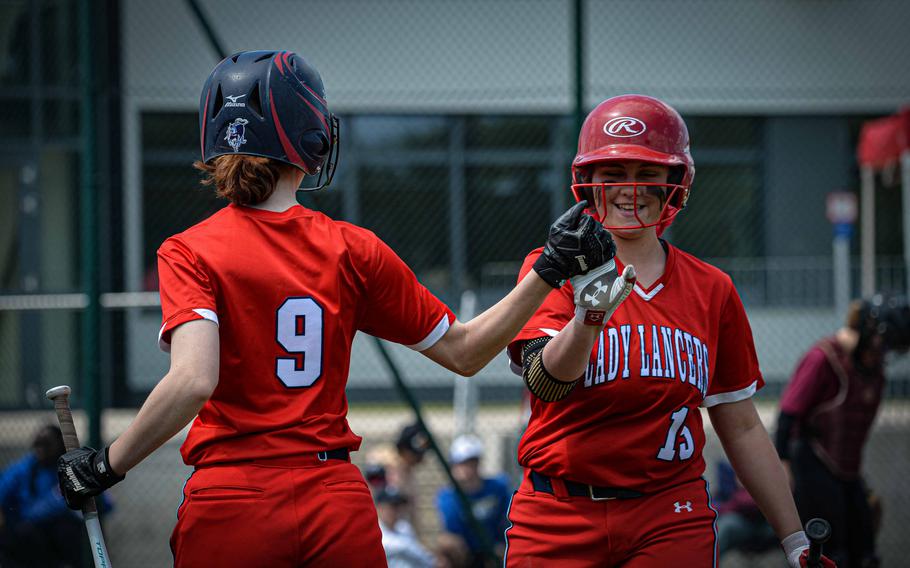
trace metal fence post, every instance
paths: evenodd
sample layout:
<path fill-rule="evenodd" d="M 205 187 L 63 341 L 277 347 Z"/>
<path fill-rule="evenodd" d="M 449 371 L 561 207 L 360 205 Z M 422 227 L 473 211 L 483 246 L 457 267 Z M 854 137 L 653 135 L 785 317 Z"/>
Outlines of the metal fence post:
<path fill-rule="evenodd" d="M 89 421 L 88 444 L 98 447 L 101 443 L 101 423 L 102 393 L 99 382 L 99 333 L 100 325 L 98 233 L 97 189 L 95 181 L 96 153 L 96 136 L 94 119 L 95 91 L 94 62 L 92 50 L 92 23 L 94 2 L 79 2 L 79 44 L 81 103 L 81 136 L 82 140 L 80 183 L 80 252 L 81 286 L 87 297 L 87 305 L 82 313 L 81 328 L 81 350 L 82 360 L 81 371 L 83 399 Z"/>

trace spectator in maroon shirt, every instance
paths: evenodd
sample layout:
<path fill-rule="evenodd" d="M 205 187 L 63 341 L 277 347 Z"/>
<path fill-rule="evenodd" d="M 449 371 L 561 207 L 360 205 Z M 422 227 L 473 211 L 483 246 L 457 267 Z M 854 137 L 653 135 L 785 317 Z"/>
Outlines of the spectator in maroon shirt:
<path fill-rule="evenodd" d="M 825 546 L 825 553 L 841 568 L 871 568 L 878 565 L 875 549 L 872 514 L 867 501 L 867 491 L 861 474 L 862 452 L 881 401 L 885 383 L 884 356 L 887 350 L 906 350 L 910 343 L 910 308 L 901 300 L 886 301 L 879 295 L 873 301 L 855 301 L 849 308 L 845 325 L 832 336 L 821 339 L 802 358 L 782 396 L 776 441 L 776 447 L 783 463 L 790 473 L 798 509 L 803 520 L 818 517 L 826 518 L 832 525 L 832 537 Z"/>

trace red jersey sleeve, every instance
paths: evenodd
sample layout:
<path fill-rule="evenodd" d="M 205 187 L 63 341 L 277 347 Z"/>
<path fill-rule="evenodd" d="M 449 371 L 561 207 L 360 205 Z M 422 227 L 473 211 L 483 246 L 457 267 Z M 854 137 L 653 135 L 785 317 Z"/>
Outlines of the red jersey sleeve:
<path fill-rule="evenodd" d="M 166 352 L 170 352 L 170 337 L 173 330 L 181 324 L 198 319 L 207 319 L 218 324 L 218 320 L 215 296 L 210 278 L 191 249 L 178 239 L 172 237 L 164 242 L 158 251 L 159 290 L 162 308 L 162 325 L 158 338 L 159 347 Z"/>
<path fill-rule="evenodd" d="M 560 289 L 551 291 L 535 314 L 529 320 L 510 344 L 507 351 L 514 371 L 520 374 L 521 360 L 521 344 L 526 341 L 545 336 L 554 336 L 568 324 L 574 316 L 574 300 L 571 285 L 567 283 Z M 526 258 L 519 272 L 518 283 L 533 269 L 533 264 L 543 251 L 541 247 L 531 252 Z"/>
<path fill-rule="evenodd" d="M 371 269 L 366 275 L 367 280 L 365 284 L 366 298 L 359 329 L 369 334 L 405 345 L 417 351 L 422 351 L 434 345 L 448 330 L 455 317 L 452 311 L 420 283 L 407 265 L 383 242 L 373 235 L 373 251 L 370 259 Z"/>
<path fill-rule="evenodd" d="M 711 377 L 706 397 L 701 406 L 710 407 L 719 404 L 739 401 L 750 397 L 764 385 L 759 367 L 750 325 L 740 298 L 731 282 L 729 286 L 728 296 L 721 310 L 716 351 L 715 367 Z"/>

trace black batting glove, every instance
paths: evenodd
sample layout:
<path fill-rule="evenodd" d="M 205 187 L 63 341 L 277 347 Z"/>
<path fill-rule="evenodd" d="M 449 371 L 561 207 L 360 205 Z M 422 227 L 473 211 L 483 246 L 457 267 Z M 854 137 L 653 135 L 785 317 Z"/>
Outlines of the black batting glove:
<path fill-rule="evenodd" d="M 57 472 L 61 491 L 69 508 L 79 511 L 88 499 L 101 493 L 118 482 L 124 479 L 126 475 L 119 475 L 114 472 L 110 465 L 108 457 L 109 448 L 105 448 L 101 451 L 88 447 L 84 447 L 67 452 L 58 459 Z"/>
<path fill-rule="evenodd" d="M 587 201 L 582 200 L 562 215 L 550 227 L 549 236 L 543 252 L 534 263 L 533 268 L 544 281 L 554 288 L 559 288 L 571 277 L 586 273 L 590 270 L 607 262 L 615 256 L 615 246 L 611 236 L 601 224 L 583 212 L 587 205 Z"/>

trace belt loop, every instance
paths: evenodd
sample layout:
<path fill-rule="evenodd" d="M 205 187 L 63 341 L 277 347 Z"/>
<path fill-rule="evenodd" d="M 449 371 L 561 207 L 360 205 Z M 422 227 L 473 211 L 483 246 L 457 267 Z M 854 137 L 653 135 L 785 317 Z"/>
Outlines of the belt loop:
<path fill-rule="evenodd" d="M 320 462 L 325 462 L 328 458 L 327 452 L 325 451 L 319 451 L 321 452 L 317 452 L 317 458 L 318 458 Z"/>

